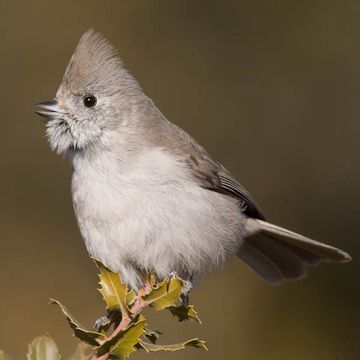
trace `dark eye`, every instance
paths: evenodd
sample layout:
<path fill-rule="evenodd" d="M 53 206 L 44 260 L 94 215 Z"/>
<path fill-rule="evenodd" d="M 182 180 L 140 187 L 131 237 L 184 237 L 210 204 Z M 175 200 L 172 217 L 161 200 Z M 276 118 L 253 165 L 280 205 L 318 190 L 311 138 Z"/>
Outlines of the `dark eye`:
<path fill-rule="evenodd" d="M 91 108 L 95 106 L 97 102 L 97 98 L 93 95 L 87 95 L 83 98 L 83 102 L 86 107 Z"/>

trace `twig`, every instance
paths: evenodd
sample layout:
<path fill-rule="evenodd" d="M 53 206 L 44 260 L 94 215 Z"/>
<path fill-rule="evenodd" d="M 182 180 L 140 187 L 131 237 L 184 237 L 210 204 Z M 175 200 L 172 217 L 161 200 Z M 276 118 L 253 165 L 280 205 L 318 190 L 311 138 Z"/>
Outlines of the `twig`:
<path fill-rule="evenodd" d="M 107 340 L 111 340 L 112 339 L 122 331 L 126 329 L 134 319 L 138 315 L 142 312 L 143 309 L 149 305 L 149 303 L 145 301 L 140 297 L 138 296 L 137 300 L 136 301 L 130 310 L 130 315 L 125 311 L 122 312 L 122 318 L 119 324 L 113 332 L 107 339 Z M 108 351 L 106 354 L 100 356 L 96 355 L 93 356 L 91 360 L 105 360 L 109 358 L 110 354 Z"/>

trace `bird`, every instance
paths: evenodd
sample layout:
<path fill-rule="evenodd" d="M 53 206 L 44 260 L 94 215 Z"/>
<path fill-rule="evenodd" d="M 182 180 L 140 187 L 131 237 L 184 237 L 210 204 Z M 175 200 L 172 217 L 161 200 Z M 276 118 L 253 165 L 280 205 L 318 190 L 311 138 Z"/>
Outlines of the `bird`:
<path fill-rule="evenodd" d="M 351 260 L 351 256 L 343 250 L 314 240 L 266 221 L 264 214 L 253 197 L 222 164 L 218 162 L 189 134 L 167 119 L 126 68 L 113 46 L 99 33 L 91 29 L 83 34 L 69 62 L 54 99 L 39 103 L 37 114 L 45 118 L 46 133 L 51 149 L 70 160 L 72 167 L 71 189 L 74 211 L 81 234 L 89 254 L 120 275 L 129 288 L 138 289 L 144 286 L 143 273 L 152 273 L 161 279 L 177 274 L 191 285 L 210 273 L 223 267 L 227 260 L 237 257 L 269 284 L 276 285 L 305 277 L 308 266 L 313 266 L 322 261 L 344 263 Z"/>

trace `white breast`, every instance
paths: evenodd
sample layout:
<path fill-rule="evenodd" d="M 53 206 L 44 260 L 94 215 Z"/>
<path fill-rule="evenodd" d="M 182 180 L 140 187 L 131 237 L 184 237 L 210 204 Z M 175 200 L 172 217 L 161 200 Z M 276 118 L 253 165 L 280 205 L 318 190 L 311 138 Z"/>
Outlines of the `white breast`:
<path fill-rule="evenodd" d="M 241 235 L 243 231 L 241 212 L 235 200 L 212 191 L 200 188 L 190 177 L 188 171 L 174 156 L 159 148 L 136 156 L 126 162 L 113 158 L 106 154 L 89 159 L 74 158 L 74 170 L 72 184 L 73 202 L 78 223 L 89 253 L 114 270 L 120 271 L 125 280 L 136 288 L 138 270 L 154 271 L 160 276 L 165 276 L 174 271 L 185 276 L 193 273 L 200 274 L 208 271 L 222 264 L 229 255 L 233 255 L 240 244 Z"/>

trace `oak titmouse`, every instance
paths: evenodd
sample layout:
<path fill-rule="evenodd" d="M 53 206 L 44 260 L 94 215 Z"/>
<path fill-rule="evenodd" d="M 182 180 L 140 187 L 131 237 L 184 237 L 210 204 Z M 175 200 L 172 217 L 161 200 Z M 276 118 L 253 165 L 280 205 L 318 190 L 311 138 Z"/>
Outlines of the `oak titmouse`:
<path fill-rule="evenodd" d="M 129 287 L 138 288 L 142 285 L 142 272 L 155 272 L 160 279 L 174 272 L 185 279 L 199 279 L 203 275 L 222 266 L 227 259 L 237 256 L 269 283 L 274 285 L 304 277 L 306 273 L 306 265 L 315 265 L 320 261 L 347 262 L 352 258 L 341 250 L 315 241 L 267 222 L 253 197 L 237 181 L 226 168 L 216 161 L 188 134 L 165 118 L 150 98 L 144 94 L 138 83 L 125 68 L 112 47 L 104 38 L 90 29 L 82 37 L 69 63 L 54 100 L 38 104 L 43 109 L 37 113 L 47 118 L 46 131 L 52 149 L 68 157 L 73 165 L 72 184 L 72 196 L 77 221 L 89 253 L 114 271 L 118 271 Z"/>

